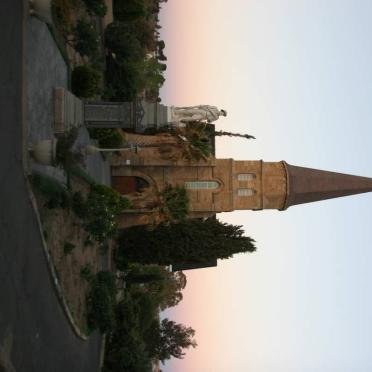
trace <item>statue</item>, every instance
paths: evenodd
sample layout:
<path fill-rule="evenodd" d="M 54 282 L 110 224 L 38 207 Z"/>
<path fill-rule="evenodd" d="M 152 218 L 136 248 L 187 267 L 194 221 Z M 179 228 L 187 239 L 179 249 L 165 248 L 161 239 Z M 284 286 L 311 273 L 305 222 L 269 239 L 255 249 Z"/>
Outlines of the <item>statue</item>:
<path fill-rule="evenodd" d="M 227 116 L 227 111 L 222 109 L 220 111 L 216 106 L 204 105 L 197 105 L 199 106 L 177 107 L 172 107 L 172 116 L 175 121 L 179 121 L 184 123 L 197 121 L 200 122 L 204 122 L 211 123 L 219 119 L 220 116 Z"/>

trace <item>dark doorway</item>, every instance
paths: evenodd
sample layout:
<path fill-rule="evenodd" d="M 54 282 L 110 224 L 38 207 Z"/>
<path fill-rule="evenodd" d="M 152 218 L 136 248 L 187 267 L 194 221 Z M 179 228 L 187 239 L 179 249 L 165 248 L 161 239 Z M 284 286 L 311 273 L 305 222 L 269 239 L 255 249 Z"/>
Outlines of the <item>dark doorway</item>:
<path fill-rule="evenodd" d="M 143 178 L 132 176 L 113 176 L 112 179 L 112 184 L 113 188 L 117 190 L 120 193 L 125 195 L 126 194 L 137 192 L 142 193 L 145 189 L 149 188 L 149 183 L 145 180 Z"/>

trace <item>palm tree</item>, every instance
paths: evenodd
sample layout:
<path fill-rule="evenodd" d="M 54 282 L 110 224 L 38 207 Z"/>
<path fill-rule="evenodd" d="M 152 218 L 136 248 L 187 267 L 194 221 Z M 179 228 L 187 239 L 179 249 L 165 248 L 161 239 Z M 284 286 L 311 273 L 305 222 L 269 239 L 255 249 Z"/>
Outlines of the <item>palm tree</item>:
<path fill-rule="evenodd" d="M 246 134 L 234 133 L 222 131 L 215 131 L 214 135 L 217 136 L 224 136 L 235 137 L 239 137 L 249 139 L 257 139 L 254 136 Z"/>

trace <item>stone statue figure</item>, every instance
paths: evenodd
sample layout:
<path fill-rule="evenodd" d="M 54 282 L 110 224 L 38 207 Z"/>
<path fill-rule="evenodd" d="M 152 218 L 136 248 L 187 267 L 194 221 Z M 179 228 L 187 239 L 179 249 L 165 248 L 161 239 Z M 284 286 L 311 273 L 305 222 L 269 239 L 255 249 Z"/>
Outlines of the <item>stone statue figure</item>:
<path fill-rule="evenodd" d="M 184 122 L 184 123 L 196 121 L 205 122 L 211 123 L 219 119 L 220 116 L 227 116 L 227 111 L 222 109 L 220 111 L 216 106 L 204 105 L 197 105 L 199 106 L 177 107 L 172 107 L 172 111 L 173 117 L 176 121 Z"/>

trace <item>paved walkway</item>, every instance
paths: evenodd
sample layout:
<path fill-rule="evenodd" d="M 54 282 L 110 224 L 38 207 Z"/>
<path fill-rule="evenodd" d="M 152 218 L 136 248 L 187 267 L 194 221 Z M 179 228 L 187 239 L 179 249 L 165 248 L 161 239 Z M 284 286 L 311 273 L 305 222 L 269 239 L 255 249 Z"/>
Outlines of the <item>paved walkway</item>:
<path fill-rule="evenodd" d="M 28 23 L 28 15 L 24 15 L 27 22 L 23 23 L 25 1 L 17 0 L 2 0 L 2 8 L 6 10 L 6 17 L 1 17 L 0 56 L 0 243 L 0 371 L 15 372 L 91 372 L 98 371 L 101 338 L 97 333 L 93 334 L 87 342 L 82 341 L 74 335 L 58 302 L 48 271 L 41 244 L 41 239 L 35 217 L 26 188 L 23 166 L 23 120 L 32 117 L 47 121 L 49 113 L 37 113 L 27 114 L 27 108 L 24 104 L 27 94 L 24 95 L 23 83 L 27 83 L 27 74 L 23 74 L 30 66 L 23 70 L 22 60 L 31 56 L 23 54 L 23 41 L 29 52 L 28 39 L 23 39 L 22 28 L 26 25 L 25 36 L 29 31 L 28 26 L 35 26 L 34 22 Z M 43 99 L 38 97 L 38 102 L 43 105 Z M 43 64 L 48 65 L 49 61 L 44 59 Z M 46 45 L 41 45 L 46 54 Z M 41 85 L 47 84 L 44 80 Z"/>
<path fill-rule="evenodd" d="M 31 17 L 26 20 L 25 65 L 25 70 L 27 78 L 27 96 L 28 98 L 26 120 L 28 130 L 27 137 L 29 145 L 39 140 L 50 139 L 54 137 L 53 125 L 54 117 L 54 112 L 53 91 L 54 87 L 63 87 L 67 89 L 68 83 L 68 70 L 64 60 L 61 55 L 47 26 L 37 18 Z M 111 185 L 110 168 L 108 162 L 104 161 L 100 154 L 90 155 L 86 160 L 86 170 L 97 182 Z M 63 170 L 31 163 L 31 169 L 40 172 L 45 173 L 63 182 L 67 181 Z M 88 132 L 85 128 L 80 128 L 77 144 L 84 145 L 91 143 Z"/>

